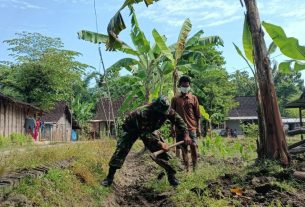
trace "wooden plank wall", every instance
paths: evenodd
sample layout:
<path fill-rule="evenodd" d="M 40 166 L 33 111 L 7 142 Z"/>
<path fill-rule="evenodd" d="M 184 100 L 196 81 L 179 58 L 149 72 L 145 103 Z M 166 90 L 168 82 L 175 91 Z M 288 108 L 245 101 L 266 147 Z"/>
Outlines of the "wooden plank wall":
<path fill-rule="evenodd" d="M 1 100 L 0 102 L 0 136 L 4 136 L 5 128 L 5 118 L 4 114 L 5 116 L 5 111 L 4 104 Z"/>
<path fill-rule="evenodd" d="M 0 100 L 0 136 L 4 136 L 6 137 L 13 133 L 26 133 L 26 130 L 24 129 L 25 119 L 27 115 L 32 116 L 34 115 L 34 111 L 29 114 L 26 113 L 28 113 L 27 108 L 17 104 L 12 103 L 8 103 L 2 100 Z"/>

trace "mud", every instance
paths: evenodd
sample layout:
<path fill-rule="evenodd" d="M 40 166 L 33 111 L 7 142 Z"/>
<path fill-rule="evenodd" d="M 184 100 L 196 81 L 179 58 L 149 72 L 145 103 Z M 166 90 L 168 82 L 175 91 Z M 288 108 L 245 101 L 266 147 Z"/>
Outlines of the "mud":
<path fill-rule="evenodd" d="M 157 178 L 158 174 L 157 166 L 149 160 L 148 156 L 145 155 L 140 157 L 134 153 L 130 153 L 125 162 L 123 167 L 116 176 L 113 186 L 113 194 L 110 196 L 108 198 L 104 205 L 104 207 L 144 207 L 174 207 L 174 205 L 169 198 L 174 193 L 172 192 L 160 193 L 156 192 L 152 189 L 145 187 L 145 183 L 152 179 L 154 179 L 158 182 Z"/>

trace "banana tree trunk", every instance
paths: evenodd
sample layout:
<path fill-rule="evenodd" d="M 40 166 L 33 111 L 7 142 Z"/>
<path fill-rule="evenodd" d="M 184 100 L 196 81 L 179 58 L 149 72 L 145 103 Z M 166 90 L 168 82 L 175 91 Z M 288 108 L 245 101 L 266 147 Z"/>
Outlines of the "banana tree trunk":
<path fill-rule="evenodd" d="M 260 98 L 261 104 L 259 122 L 260 128 L 260 132 L 264 134 L 264 136 L 260 136 L 258 142 L 258 159 L 272 159 L 277 160 L 284 165 L 289 165 L 290 160 L 282 122 L 280 114 L 272 78 L 270 60 L 269 60 L 263 32 L 256 2 L 256 0 L 244 0 L 247 10 L 247 15 L 253 43 L 255 64 L 257 72 L 257 77 L 259 89 L 258 97 Z"/>
<path fill-rule="evenodd" d="M 145 104 L 148 104 L 149 102 L 150 95 L 150 91 L 147 83 L 145 86 Z"/>
<path fill-rule="evenodd" d="M 177 84 L 179 75 L 178 74 L 177 68 L 175 68 L 173 72 L 173 91 L 175 96 L 178 92 L 178 88 Z"/>

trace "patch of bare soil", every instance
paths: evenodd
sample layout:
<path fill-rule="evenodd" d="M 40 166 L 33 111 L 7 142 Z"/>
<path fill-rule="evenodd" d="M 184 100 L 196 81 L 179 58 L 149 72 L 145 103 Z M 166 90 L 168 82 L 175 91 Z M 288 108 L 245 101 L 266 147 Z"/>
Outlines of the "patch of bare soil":
<path fill-rule="evenodd" d="M 152 189 L 145 187 L 145 183 L 152 179 L 156 179 L 157 183 L 157 166 L 152 162 L 148 161 L 148 156 L 138 156 L 134 153 L 130 153 L 126 159 L 123 167 L 117 174 L 114 181 L 113 187 L 112 187 L 114 191 L 112 195 L 110 195 L 104 205 L 104 207 L 156 207 L 174 207 L 174 205 L 169 198 L 172 194 L 172 192 L 160 193 L 157 192 Z"/>
<path fill-rule="evenodd" d="M 287 169 L 280 172 L 274 172 L 263 169 L 257 171 L 253 171 L 243 176 L 236 174 L 226 174 L 215 181 L 209 181 L 206 187 L 202 188 L 197 187 L 190 190 L 199 196 L 209 196 L 218 199 L 233 198 L 240 201 L 241 205 L 239 206 L 273 206 L 272 203 L 276 206 L 278 201 L 284 206 L 299 207 L 305 207 L 305 199 L 304 182 L 296 180 L 292 176 L 294 169 L 300 170 L 304 170 L 305 159 L 299 158 L 292 161 L 293 168 Z M 276 183 L 282 182 L 280 181 L 294 181 L 297 187 L 295 192 L 290 192 Z M 205 159 L 210 163 L 218 162 L 218 160 L 210 158 Z"/>

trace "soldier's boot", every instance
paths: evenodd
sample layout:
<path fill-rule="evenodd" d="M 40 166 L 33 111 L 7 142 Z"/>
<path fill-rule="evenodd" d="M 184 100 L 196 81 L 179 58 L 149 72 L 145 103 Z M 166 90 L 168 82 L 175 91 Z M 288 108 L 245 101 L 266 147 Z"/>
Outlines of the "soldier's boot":
<path fill-rule="evenodd" d="M 168 180 L 171 186 L 175 187 L 179 185 L 180 184 L 178 179 L 176 178 L 174 174 L 168 174 Z"/>
<path fill-rule="evenodd" d="M 108 187 L 112 185 L 114 177 L 116 170 L 116 168 L 110 167 L 109 170 L 107 177 L 101 182 L 101 185 L 105 187 Z"/>

